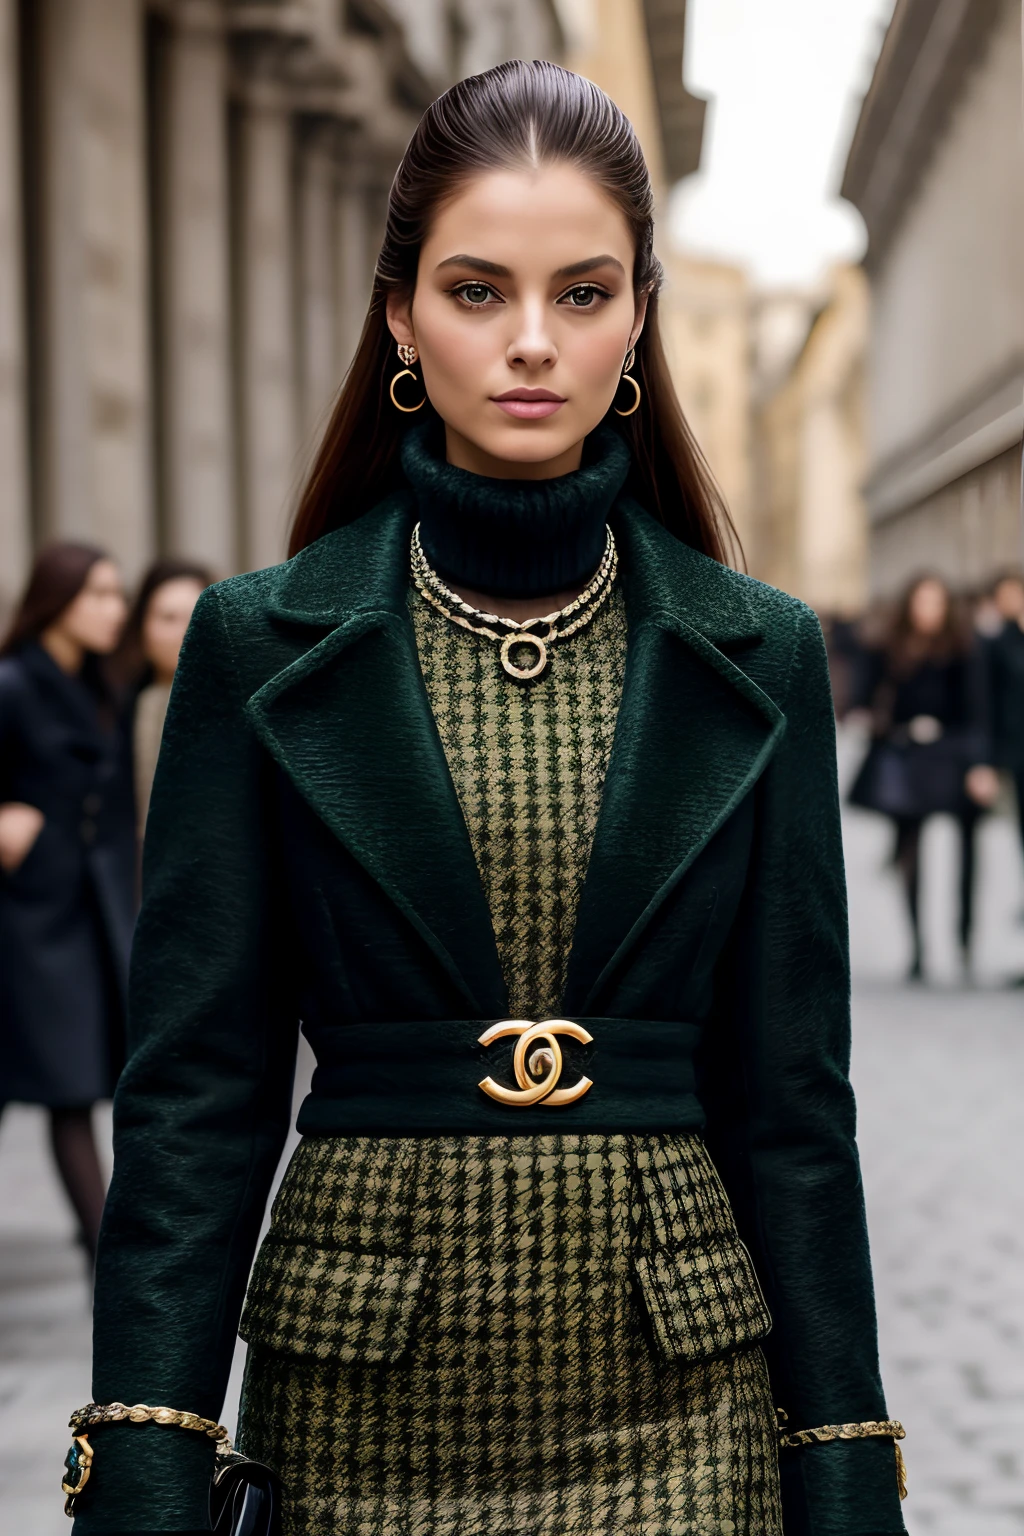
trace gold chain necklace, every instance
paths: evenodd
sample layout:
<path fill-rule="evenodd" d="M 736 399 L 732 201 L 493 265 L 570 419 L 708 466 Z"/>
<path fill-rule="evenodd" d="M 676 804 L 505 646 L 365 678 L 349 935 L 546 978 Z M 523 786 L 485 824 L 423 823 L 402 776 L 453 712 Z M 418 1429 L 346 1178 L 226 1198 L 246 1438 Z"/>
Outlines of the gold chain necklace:
<path fill-rule="evenodd" d="M 605 549 L 599 569 L 590 583 L 572 602 L 556 612 L 520 622 L 476 609 L 448 588 L 426 559 L 420 539 L 420 526 L 418 522 L 413 531 L 411 545 L 411 571 L 414 584 L 419 595 L 445 618 L 472 633 L 498 642 L 500 663 L 508 675 L 523 683 L 542 676 L 549 664 L 548 647 L 573 635 L 590 622 L 610 595 L 618 570 L 618 553 L 611 529 L 607 527 Z M 523 644 L 533 647 L 537 657 L 529 667 L 517 666 L 512 655 L 512 647 Z M 546 634 L 534 633 L 535 626 L 546 626 Z M 556 627 L 564 620 L 570 620 L 563 629 Z M 505 632 L 501 634 L 494 626 L 502 626 Z"/>

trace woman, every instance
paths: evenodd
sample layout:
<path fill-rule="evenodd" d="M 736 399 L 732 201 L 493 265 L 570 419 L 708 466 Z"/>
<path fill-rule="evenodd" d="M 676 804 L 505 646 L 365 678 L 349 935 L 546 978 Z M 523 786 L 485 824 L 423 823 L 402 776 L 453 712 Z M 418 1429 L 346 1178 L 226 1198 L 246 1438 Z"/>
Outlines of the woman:
<path fill-rule="evenodd" d="M 213 579 L 205 568 L 193 562 L 170 558 L 157 561 L 144 575 L 129 614 L 119 659 L 120 669 L 136 690 L 132 735 L 136 808 L 140 843 L 144 834 L 153 780 L 170 693 L 184 636 L 200 593 Z"/>
<path fill-rule="evenodd" d="M 984 646 L 991 708 L 993 759 L 1013 779 L 1021 838 L 1024 842 L 1024 576 L 1012 571 L 1002 573 L 992 588 L 992 600 L 998 622 L 995 633 Z"/>
<path fill-rule="evenodd" d="M 128 758 L 113 699 L 98 664 L 118 643 L 126 611 L 119 569 L 101 550 L 85 545 L 58 542 L 40 553 L 0 654 L 0 1029 L 0 1103 L 20 1101 L 48 1107 L 53 1154 L 90 1257 L 95 1253 L 105 1189 L 90 1118 L 95 1101 L 111 1097 L 123 1051 L 124 996 L 133 917 L 133 808 Z"/>
<path fill-rule="evenodd" d="M 240 1331 L 250 1344 L 239 1444 L 283 1477 L 286 1536 L 350 1532 L 515 1536 L 654 1536 L 710 1530 L 774 1536 L 780 1527 L 775 1404 L 827 1442 L 784 1451 L 786 1532 L 901 1533 L 892 1424 L 884 1421 L 849 1083 L 846 942 L 830 701 L 820 631 L 807 609 L 724 566 L 725 521 L 672 393 L 659 340 L 649 177 L 631 126 L 597 87 L 552 65 L 513 63 L 460 83 L 428 110 L 396 175 L 367 324 L 296 520 L 289 564 L 214 587 L 199 599 L 172 699 L 147 831 L 147 891 L 134 963 L 132 1056 L 118 1101 L 116 1170 L 101 1249 L 94 1396 L 174 1409 L 168 1422 L 105 1422 L 105 1406 L 75 1420 L 94 1431 L 95 1478 L 75 1501 L 81 1533 L 202 1530 L 215 1436 L 183 1431 L 180 1413 L 218 1413 L 264 1203 L 286 1133 L 298 1021 L 319 1058 L 293 1159 L 250 1285 Z"/>
<path fill-rule="evenodd" d="M 903 885 L 912 934 L 911 980 L 923 978 L 923 957 L 919 910 L 920 842 L 923 823 L 932 814 L 947 813 L 958 820 L 961 844 L 958 936 L 964 965 L 969 968 L 973 913 L 974 839 L 978 818 L 998 793 L 998 778 L 988 765 L 986 685 L 981 658 L 969 625 L 957 610 L 947 586 L 938 576 L 915 578 L 906 586 L 885 642 L 865 653 L 861 702 L 872 714 L 872 746 L 849 795 L 852 803 L 890 815 L 895 825 L 895 860 Z"/>

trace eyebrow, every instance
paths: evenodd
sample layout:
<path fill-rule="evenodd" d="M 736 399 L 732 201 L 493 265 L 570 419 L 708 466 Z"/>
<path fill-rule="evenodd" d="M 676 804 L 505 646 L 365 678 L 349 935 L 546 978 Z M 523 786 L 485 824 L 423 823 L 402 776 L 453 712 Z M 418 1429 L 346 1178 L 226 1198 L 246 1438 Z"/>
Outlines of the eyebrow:
<path fill-rule="evenodd" d="M 570 278 L 583 275 L 601 267 L 613 266 L 625 277 L 625 270 L 622 264 L 613 256 L 609 254 L 605 254 L 581 261 L 559 269 L 554 275 L 563 278 Z"/>
<path fill-rule="evenodd" d="M 466 267 L 486 275 L 508 278 L 514 274 L 507 267 L 467 254 L 459 254 L 447 258 L 438 264 L 437 270 L 453 266 Z M 608 253 L 559 268 L 553 275 L 558 278 L 571 278 L 580 276 L 602 267 L 612 266 L 625 276 L 625 270 L 621 262 Z"/>

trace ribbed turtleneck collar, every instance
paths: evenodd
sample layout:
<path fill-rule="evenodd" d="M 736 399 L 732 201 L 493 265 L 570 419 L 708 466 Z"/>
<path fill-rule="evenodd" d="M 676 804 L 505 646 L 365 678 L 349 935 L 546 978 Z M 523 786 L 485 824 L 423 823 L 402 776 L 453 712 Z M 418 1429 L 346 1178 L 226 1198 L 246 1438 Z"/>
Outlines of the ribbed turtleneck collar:
<path fill-rule="evenodd" d="M 601 563 L 609 512 L 626 479 L 630 462 L 629 448 L 613 429 L 601 427 L 588 439 L 581 469 L 561 477 L 536 481 L 489 478 L 452 466 L 436 455 L 432 423 L 417 424 L 406 434 L 401 447 L 401 466 L 417 498 L 421 543 L 427 559 L 445 581 L 494 596 L 533 597 L 563 591 L 589 579 Z"/>

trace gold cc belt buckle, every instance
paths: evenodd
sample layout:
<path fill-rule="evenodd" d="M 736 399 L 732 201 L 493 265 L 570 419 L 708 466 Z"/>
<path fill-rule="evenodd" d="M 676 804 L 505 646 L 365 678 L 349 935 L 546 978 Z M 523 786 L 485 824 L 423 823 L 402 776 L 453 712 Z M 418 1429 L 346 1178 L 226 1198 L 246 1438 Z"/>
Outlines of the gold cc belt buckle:
<path fill-rule="evenodd" d="M 493 1024 L 479 1038 L 478 1044 L 487 1047 L 504 1037 L 518 1036 L 513 1056 L 513 1068 L 518 1089 L 508 1089 L 487 1076 L 478 1085 L 489 1097 L 512 1107 L 527 1107 L 533 1105 L 556 1108 L 578 1101 L 594 1084 L 586 1075 L 570 1088 L 557 1088 L 564 1061 L 557 1036 L 568 1036 L 583 1044 L 591 1044 L 593 1037 L 587 1030 L 571 1020 L 553 1019 L 539 1022 L 508 1020 Z"/>

